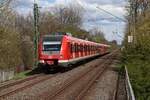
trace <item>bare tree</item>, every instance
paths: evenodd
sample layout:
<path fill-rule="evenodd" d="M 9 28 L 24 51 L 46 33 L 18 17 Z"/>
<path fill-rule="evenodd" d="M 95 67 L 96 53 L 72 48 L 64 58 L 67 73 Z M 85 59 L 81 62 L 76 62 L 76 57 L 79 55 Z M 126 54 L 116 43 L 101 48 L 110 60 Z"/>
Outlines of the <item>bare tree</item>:
<path fill-rule="evenodd" d="M 88 38 L 92 41 L 98 42 L 101 43 L 107 43 L 107 41 L 104 36 L 104 33 L 101 31 L 102 30 L 97 27 L 96 27 L 92 29 L 91 28 L 90 33 L 93 33 L 89 35 L 91 36 Z"/>
<path fill-rule="evenodd" d="M 57 7 L 55 13 L 57 16 L 57 20 L 59 20 L 60 24 L 65 25 L 80 26 L 81 26 L 82 22 L 83 14 L 81 7 L 78 5 L 76 5 L 76 6 L 72 4 L 73 5 L 71 5 L 67 7 L 61 8 L 62 7 Z"/>
<path fill-rule="evenodd" d="M 9 4 L 13 1 L 11 0 L 1 0 L 0 3 L 0 9 L 2 9 L 9 6 Z"/>
<path fill-rule="evenodd" d="M 50 12 L 43 12 L 41 13 L 40 14 L 40 19 L 39 17 L 40 23 L 39 21 L 40 25 L 40 33 L 43 34 L 48 34 L 46 33 L 57 31 L 59 28 L 60 30 L 60 24 L 56 18 L 56 16 L 51 14 Z"/>

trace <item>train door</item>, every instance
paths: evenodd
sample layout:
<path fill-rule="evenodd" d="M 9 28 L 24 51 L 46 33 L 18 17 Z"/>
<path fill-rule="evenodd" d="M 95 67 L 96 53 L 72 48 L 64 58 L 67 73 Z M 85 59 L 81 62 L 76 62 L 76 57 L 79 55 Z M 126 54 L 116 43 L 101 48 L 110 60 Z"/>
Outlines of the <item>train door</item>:
<path fill-rule="evenodd" d="M 75 55 L 76 52 L 75 43 L 72 43 L 72 57 L 73 59 L 76 58 L 76 53 Z"/>
<path fill-rule="evenodd" d="M 86 57 L 88 53 L 87 52 L 87 45 L 85 44 L 84 48 L 85 46 L 85 55 Z"/>
<path fill-rule="evenodd" d="M 86 46 L 88 47 L 88 51 L 87 49 L 88 52 L 88 55 L 90 55 L 90 45 Z"/>
<path fill-rule="evenodd" d="M 93 44 L 91 48 L 92 54 L 93 55 L 94 54 L 93 51 Z"/>
<path fill-rule="evenodd" d="M 80 45 L 81 51 L 81 56 L 83 57 L 84 56 L 83 53 L 83 44 Z"/>
<path fill-rule="evenodd" d="M 81 57 L 80 56 L 80 44 L 77 43 L 77 58 Z"/>
<path fill-rule="evenodd" d="M 78 44 L 78 53 L 79 55 L 77 56 L 81 57 L 81 52 L 82 52 L 81 48 L 81 44 L 82 43 Z"/>
<path fill-rule="evenodd" d="M 89 45 L 86 46 L 87 50 L 87 57 L 89 54 Z"/>
<path fill-rule="evenodd" d="M 76 59 L 78 54 L 77 53 L 77 43 L 75 43 L 75 57 Z"/>
<path fill-rule="evenodd" d="M 72 43 L 70 41 L 69 46 L 70 50 L 69 55 L 70 53 L 70 59 L 74 58 L 73 57 L 73 53 L 72 55 L 73 51 Z"/>
<path fill-rule="evenodd" d="M 81 45 L 83 46 L 82 53 L 84 57 L 85 55 L 85 44 Z"/>

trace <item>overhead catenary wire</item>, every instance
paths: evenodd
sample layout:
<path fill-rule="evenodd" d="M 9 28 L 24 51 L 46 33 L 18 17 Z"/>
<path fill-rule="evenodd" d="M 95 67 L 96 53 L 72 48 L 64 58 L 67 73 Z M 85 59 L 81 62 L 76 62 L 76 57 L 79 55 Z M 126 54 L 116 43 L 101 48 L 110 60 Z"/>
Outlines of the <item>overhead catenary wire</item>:
<path fill-rule="evenodd" d="M 96 8 L 114 17 L 115 17 L 115 18 L 120 20 L 124 22 L 128 22 L 122 18 L 115 15 L 106 10 L 103 9 L 98 6 Z"/>
<path fill-rule="evenodd" d="M 117 16 L 106 10 L 101 8 L 101 7 L 98 6 L 96 7 L 95 8 L 104 12 L 108 14 L 121 21 L 126 22 L 128 22 L 126 20 L 122 18 Z M 85 10 L 87 10 L 87 9 L 83 7 L 83 3 L 79 0 L 77 0 L 78 4 Z"/>
<path fill-rule="evenodd" d="M 124 19 L 115 15 L 110 12 L 106 10 L 101 8 L 101 7 L 98 6 L 96 7 L 95 8 L 104 12 L 108 14 L 121 21 L 126 23 L 128 21 Z M 88 10 L 83 7 L 83 3 L 79 0 L 77 0 L 78 4 L 85 10 Z M 125 38 L 117 33 L 115 34 L 120 38 L 122 39 Z"/>
<path fill-rule="evenodd" d="M 0 1 L 0 10 L 2 8 L 11 2 L 13 0 L 4 0 Z"/>

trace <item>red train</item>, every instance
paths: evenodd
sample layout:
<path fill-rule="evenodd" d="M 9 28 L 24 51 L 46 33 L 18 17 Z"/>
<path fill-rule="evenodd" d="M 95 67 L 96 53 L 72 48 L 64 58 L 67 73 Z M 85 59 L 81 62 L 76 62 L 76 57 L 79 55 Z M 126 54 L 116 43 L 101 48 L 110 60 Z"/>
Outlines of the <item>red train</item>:
<path fill-rule="evenodd" d="M 84 40 L 72 37 L 65 34 L 56 34 L 54 35 L 45 35 L 40 38 L 38 53 L 39 53 L 39 64 L 42 65 L 50 65 L 54 64 L 57 65 L 61 65 L 65 67 L 66 67 L 71 64 L 73 64 L 79 61 L 92 57 L 100 55 L 102 55 L 108 52 L 109 45 L 101 44 Z"/>

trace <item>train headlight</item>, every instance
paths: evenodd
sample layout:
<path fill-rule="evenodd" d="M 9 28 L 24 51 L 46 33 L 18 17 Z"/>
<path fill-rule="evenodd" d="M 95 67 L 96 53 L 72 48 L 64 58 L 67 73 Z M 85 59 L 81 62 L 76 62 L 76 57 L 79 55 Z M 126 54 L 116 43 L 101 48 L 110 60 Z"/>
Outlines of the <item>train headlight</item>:
<path fill-rule="evenodd" d="M 61 55 L 60 54 L 60 58 L 63 58 L 65 56 Z"/>
<path fill-rule="evenodd" d="M 39 60 L 39 63 L 44 63 L 46 61 L 43 60 Z"/>

